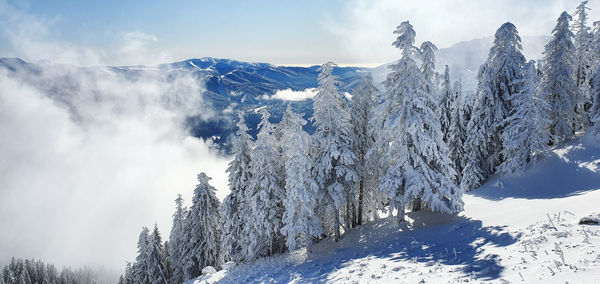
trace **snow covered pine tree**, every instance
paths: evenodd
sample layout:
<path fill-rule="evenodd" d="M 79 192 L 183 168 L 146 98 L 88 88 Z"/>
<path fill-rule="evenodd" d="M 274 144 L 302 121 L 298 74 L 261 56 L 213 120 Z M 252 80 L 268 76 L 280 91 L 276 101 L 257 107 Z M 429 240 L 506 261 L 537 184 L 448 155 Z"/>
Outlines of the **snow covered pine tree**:
<path fill-rule="evenodd" d="M 285 207 L 285 211 L 283 215 L 283 227 L 281 231 L 287 238 L 286 244 L 290 252 L 298 247 L 297 240 L 303 238 L 308 251 L 312 242 L 312 237 L 317 238 L 321 236 L 322 232 L 320 221 L 315 211 L 319 188 L 318 185 L 311 175 L 312 161 L 309 155 L 309 149 L 311 142 L 311 136 L 301 128 L 307 123 L 303 116 L 293 112 L 289 104 L 285 113 L 283 119 L 288 127 L 284 129 L 282 139 L 282 144 L 285 155 L 285 162 L 286 178 L 285 187 L 286 193 L 284 203 Z"/>
<path fill-rule="evenodd" d="M 549 108 L 546 102 L 538 93 L 538 76 L 534 61 L 531 61 L 525 65 L 524 74 L 524 87 L 519 95 L 513 96 L 512 103 L 514 110 L 510 117 L 506 121 L 506 126 L 505 130 L 502 134 L 503 148 L 503 155 L 505 159 L 499 167 L 499 171 L 503 173 L 510 173 L 522 169 L 529 164 L 533 164 L 543 156 L 548 150 L 549 135 L 547 129 L 549 122 L 547 118 Z"/>
<path fill-rule="evenodd" d="M 337 88 L 337 78 L 332 74 L 335 63 L 329 62 L 319 67 L 318 84 L 318 92 L 315 96 L 313 105 L 314 111 L 312 119 L 316 128 L 314 136 L 314 163 L 313 174 L 320 188 L 320 195 L 319 206 L 322 213 L 321 220 L 325 225 L 323 227 L 327 233 L 333 232 L 335 240 L 339 240 L 340 234 L 340 213 L 347 207 L 347 203 L 353 203 L 354 189 L 354 183 L 358 181 L 358 176 L 355 170 L 356 158 L 352 148 L 354 141 L 354 134 L 352 130 L 351 118 L 346 108 L 346 100 L 339 92 Z"/>
<path fill-rule="evenodd" d="M 454 183 L 456 174 L 448 157 L 448 150 L 446 145 L 443 141 L 434 98 L 426 89 L 428 83 L 412 58 L 415 51 L 414 42 L 416 34 L 408 21 L 402 23 L 393 33 L 399 35 L 393 45 L 402 50 L 402 58 L 395 64 L 391 65 L 392 71 L 384 82 L 387 108 L 391 112 L 384 124 L 384 135 L 380 136 L 389 138 L 387 156 L 389 160 L 387 169 L 379 184 L 378 190 L 387 196 L 390 201 L 390 210 L 397 209 L 397 222 L 404 221 L 405 207 L 416 199 L 420 199 L 424 207 L 434 211 L 449 213 L 461 211 L 463 206 L 462 193 Z"/>
<path fill-rule="evenodd" d="M 556 26 L 553 31 L 553 39 L 546 45 L 544 53 L 541 86 L 543 95 L 547 100 L 550 106 L 550 132 L 552 141 L 555 145 L 574 135 L 576 125 L 577 117 L 576 109 L 578 97 L 578 88 L 575 81 L 573 56 L 575 51 L 575 48 L 572 42 L 573 33 L 569 30 L 569 23 L 572 18 L 567 12 L 563 12 L 558 18 Z"/>
<path fill-rule="evenodd" d="M 525 63 L 525 59 L 521 52 L 521 40 L 516 28 L 512 23 L 507 22 L 496 31 L 494 43 L 487 60 L 481 67 L 478 76 L 478 83 L 475 100 L 467 130 L 467 140 L 465 144 L 466 163 L 462 173 L 461 187 L 465 190 L 471 190 L 482 184 L 483 180 L 495 172 L 504 159 L 502 155 L 502 135 L 504 131 L 506 118 L 510 115 L 513 108 L 511 100 L 514 95 L 521 93 L 523 82 L 522 69 Z"/>
<path fill-rule="evenodd" d="M 185 257 L 184 266 L 186 270 L 186 278 L 189 279 L 200 275 L 202 268 L 209 266 L 218 267 L 219 263 L 220 220 L 219 211 L 219 201 L 215 195 L 215 188 L 208 183 L 210 179 L 205 173 L 201 172 L 197 177 L 199 183 L 195 188 L 191 206 L 186 219 L 188 238 L 189 257 Z"/>
<path fill-rule="evenodd" d="M 285 193 L 283 186 L 283 178 L 278 167 L 280 157 L 276 139 L 273 134 L 274 126 L 269 122 L 270 114 L 264 107 L 260 109 L 262 118 L 259 124 L 260 129 L 254 147 L 250 153 L 250 176 L 245 199 L 248 204 L 246 211 L 244 231 L 245 259 L 249 260 L 282 252 L 285 247 L 284 237 L 281 233 L 283 210 L 284 212 L 283 200 Z"/>
<path fill-rule="evenodd" d="M 237 261 L 242 260 L 243 242 L 244 238 L 243 233 L 245 224 L 242 214 L 249 213 L 245 197 L 247 185 L 250 180 L 250 153 L 253 146 L 253 142 L 248 130 L 244 117 L 243 112 L 238 112 L 238 119 L 236 136 L 233 142 L 233 147 L 232 151 L 234 156 L 227 169 L 230 193 L 224 200 L 221 209 L 223 220 L 223 229 L 221 255 L 224 261 L 232 260 Z"/>
<path fill-rule="evenodd" d="M 172 275 L 170 283 L 182 283 L 184 280 L 184 267 L 183 263 L 184 257 L 188 253 L 186 244 L 187 242 L 185 228 L 185 217 L 187 214 L 187 210 L 183 204 L 183 199 L 179 193 L 177 199 L 175 200 L 176 206 L 176 210 L 173 216 L 173 222 L 169 238 L 169 258 L 172 269 Z"/>
<path fill-rule="evenodd" d="M 375 211 L 375 204 L 376 200 L 374 191 L 370 181 L 374 178 L 374 162 L 368 160 L 367 153 L 370 148 L 374 146 L 374 132 L 370 127 L 374 117 L 374 111 L 376 107 L 379 90 L 375 87 L 371 73 L 369 73 L 363 79 L 360 85 L 353 90 L 351 101 L 351 110 L 350 112 L 355 136 L 354 151 L 357 157 L 356 171 L 359 177 L 357 198 L 358 202 L 356 223 L 359 225 L 363 224 L 364 217 L 365 219 L 369 211 Z"/>

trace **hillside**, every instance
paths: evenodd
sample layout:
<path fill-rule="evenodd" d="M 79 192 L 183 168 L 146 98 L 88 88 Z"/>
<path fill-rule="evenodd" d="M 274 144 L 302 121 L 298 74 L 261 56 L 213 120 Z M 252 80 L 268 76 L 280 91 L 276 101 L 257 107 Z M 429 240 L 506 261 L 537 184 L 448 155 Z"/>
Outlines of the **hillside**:
<path fill-rule="evenodd" d="M 255 282 L 278 283 L 282 282 L 307 283 L 330 281 L 345 283 L 454 283 L 458 282 L 527 283 L 594 283 L 600 276 L 600 226 L 577 224 L 580 218 L 599 211 L 600 190 L 600 148 L 583 144 L 579 139 L 553 150 L 551 156 L 523 173 L 492 178 L 480 188 L 468 193 L 464 198 L 466 210 L 457 216 L 420 212 L 408 214 L 409 224 L 399 228 L 385 218 L 350 231 L 338 244 L 327 239 L 315 245 L 313 254 L 308 255 L 302 250 L 234 267 L 197 280 L 192 283 L 232 283 Z"/>

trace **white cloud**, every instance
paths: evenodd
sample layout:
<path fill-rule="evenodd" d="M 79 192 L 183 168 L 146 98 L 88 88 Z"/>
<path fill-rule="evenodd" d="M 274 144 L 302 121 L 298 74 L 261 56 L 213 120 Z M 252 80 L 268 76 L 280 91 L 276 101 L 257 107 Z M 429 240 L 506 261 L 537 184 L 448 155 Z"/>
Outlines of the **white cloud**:
<path fill-rule="evenodd" d="M 182 193 L 189 204 L 196 181 L 196 174 L 202 170 L 214 178 L 212 182 L 218 189 L 218 197 L 223 198 L 227 192 L 227 181 L 225 171 L 228 159 L 212 153 L 204 142 L 188 135 L 183 119 L 188 115 L 201 115 L 207 119 L 214 114 L 202 99 L 203 83 L 187 76 L 166 79 L 152 72 L 143 73 L 134 79 L 128 79 L 107 69 L 79 69 L 66 66 L 46 65 L 42 72 L 42 84 L 30 83 L 32 78 L 13 77 L 0 72 L 0 185 L 0 223 L 3 229 L 0 235 L 0 260 L 5 261 L 14 256 L 38 258 L 61 265 L 104 265 L 115 268 L 123 268 L 126 260 L 131 260 L 135 257 L 137 237 L 142 226 L 151 226 L 157 221 L 164 238 L 168 236 L 173 208 L 173 201 L 178 193 Z M 65 96 L 68 107 L 61 103 L 57 96 Z M 56 87 L 60 88 L 59 94 L 51 90 Z"/>
<path fill-rule="evenodd" d="M 274 99 L 288 101 L 301 101 L 313 98 L 317 93 L 317 88 L 308 88 L 304 90 L 296 91 L 291 89 L 277 90 L 276 93 L 270 96 L 265 94 L 262 99 Z"/>
<path fill-rule="evenodd" d="M 227 193 L 226 165 L 229 159 L 212 153 L 204 142 L 189 135 L 184 119 L 193 114 L 205 119 L 218 115 L 201 99 L 205 84 L 190 76 L 168 77 L 153 70 L 142 70 L 126 76 L 104 68 L 77 68 L 72 66 L 43 63 L 40 78 L 18 73 L 9 75 L 0 69 L 0 222 L 2 229 L 0 236 L 0 264 L 9 260 L 11 256 L 41 259 L 61 265 L 103 265 L 120 270 L 135 256 L 137 237 L 142 226 L 152 226 L 156 221 L 164 237 L 168 237 L 174 200 L 179 192 L 190 203 L 198 172 L 203 171 L 214 178 L 211 183 L 218 188 L 217 196 L 222 199 Z M 42 60 L 84 66 L 114 64 L 149 64 L 161 62 L 167 53 L 155 52 L 150 48 L 157 38 L 139 31 L 124 33 L 116 37 L 114 48 L 101 49 L 75 45 L 61 40 L 51 29 L 58 19 L 39 19 L 0 0 L 0 37 L 7 40 L 14 53 L 2 55 L 19 57 L 32 61 Z"/>

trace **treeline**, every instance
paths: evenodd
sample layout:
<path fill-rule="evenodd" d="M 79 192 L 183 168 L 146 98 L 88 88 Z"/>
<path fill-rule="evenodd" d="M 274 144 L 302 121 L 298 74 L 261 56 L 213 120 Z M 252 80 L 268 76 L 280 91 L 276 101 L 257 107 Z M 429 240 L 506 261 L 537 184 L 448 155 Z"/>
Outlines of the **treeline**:
<path fill-rule="evenodd" d="M 514 25 L 506 22 L 498 29 L 488 58 L 479 70 L 477 87 L 473 96 L 464 95 L 460 81 L 452 83 L 447 65 L 443 74 L 435 73 L 435 45 L 428 41 L 415 47 L 416 31 L 405 21 L 394 30 L 397 37 L 393 44 L 403 53 L 383 83 L 384 91 L 377 90 L 371 76 L 367 75 L 348 100 L 338 89 L 337 77 L 332 74 L 335 63 L 328 62 L 319 68 L 318 91 L 313 100 L 315 133 L 311 136 L 303 130 L 306 120 L 288 106 L 280 123 L 274 125 L 266 108 L 258 109 L 262 116 L 256 140 L 250 137 L 243 112 L 239 114 L 238 128 L 233 147 L 234 157 L 228 168 L 230 193 L 220 205 L 206 174 L 199 174 L 190 209 L 185 207 L 180 195 L 176 200 L 176 209 L 168 242 L 161 244 L 157 228 L 151 236 L 144 227 L 138 243 L 138 256 L 121 280 L 125 283 L 179 283 L 199 275 L 205 266 L 219 267 L 227 261 L 242 262 L 301 248 L 311 252 L 311 244 L 325 238 L 337 240 L 350 229 L 378 218 L 378 212 L 387 212 L 399 223 L 404 221 L 406 211 L 426 210 L 451 214 L 462 211 L 462 194 L 479 186 L 492 174 L 520 171 L 547 155 L 552 147 L 586 130 L 591 138 L 600 132 L 600 37 L 599 24 L 593 31 L 587 25 L 587 1 L 577 7 L 575 20 L 566 12 L 561 14 L 552 32 L 553 38 L 546 46 L 543 59 L 537 62 L 526 60 L 522 53 L 521 40 Z"/>
<path fill-rule="evenodd" d="M 28 284 L 35 283 L 42 284 L 46 283 L 59 284 L 81 284 L 114 283 L 114 278 L 112 274 L 101 269 L 94 269 L 87 267 L 77 269 L 73 269 L 66 267 L 59 270 L 52 264 L 47 264 L 39 260 L 11 258 L 10 264 L 0 268 L 0 284 Z"/>

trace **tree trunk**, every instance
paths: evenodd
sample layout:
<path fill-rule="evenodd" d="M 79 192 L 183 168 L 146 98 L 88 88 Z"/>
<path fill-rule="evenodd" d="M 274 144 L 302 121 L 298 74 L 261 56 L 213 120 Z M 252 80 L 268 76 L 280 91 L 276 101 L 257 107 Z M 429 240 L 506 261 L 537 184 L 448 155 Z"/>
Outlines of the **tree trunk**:
<path fill-rule="evenodd" d="M 405 212 L 404 205 L 402 205 L 397 208 L 398 212 L 397 213 L 397 224 L 400 224 L 404 222 Z"/>
<path fill-rule="evenodd" d="M 358 225 L 362 225 L 363 223 L 363 212 L 364 192 L 364 186 L 363 181 L 361 178 L 359 185 L 359 197 L 357 219 L 357 223 Z"/>
<path fill-rule="evenodd" d="M 333 210 L 334 216 L 334 231 L 335 235 L 334 238 L 335 242 L 338 242 L 340 238 L 340 224 L 339 213 L 339 209 L 335 209 Z"/>
<path fill-rule="evenodd" d="M 353 227 L 352 216 L 352 206 L 353 204 L 352 200 L 348 197 L 347 199 L 345 216 L 346 228 L 350 229 L 351 228 Z"/>
<path fill-rule="evenodd" d="M 356 212 L 357 210 L 356 205 L 353 201 L 352 206 L 352 226 L 354 229 L 357 225 L 357 216 Z"/>
<path fill-rule="evenodd" d="M 312 252 L 312 239 L 311 235 L 307 232 L 306 235 L 306 246 L 307 254 L 313 253 Z"/>
<path fill-rule="evenodd" d="M 418 198 L 414 200 L 412 205 L 412 210 L 413 212 L 420 211 L 422 206 L 421 207 L 422 203 L 420 198 Z"/>

